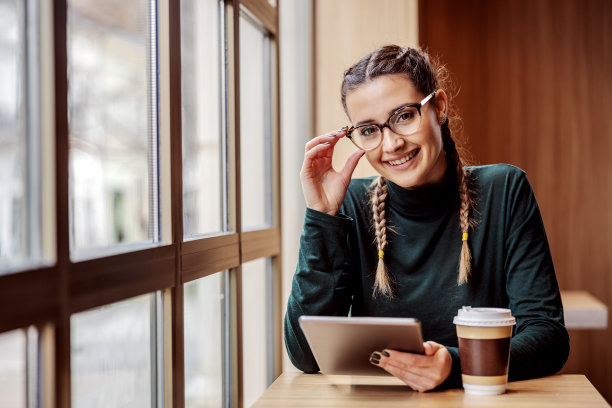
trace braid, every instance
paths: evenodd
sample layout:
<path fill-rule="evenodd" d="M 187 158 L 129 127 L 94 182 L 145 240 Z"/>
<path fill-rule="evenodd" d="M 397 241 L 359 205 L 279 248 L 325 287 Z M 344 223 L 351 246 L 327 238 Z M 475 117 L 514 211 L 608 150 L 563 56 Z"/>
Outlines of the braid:
<path fill-rule="evenodd" d="M 441 126 L 444 147 L 449 165 L 454 165 L 457 178 L 460 200 L 460 207 L 459 212 L 460 226 L 462 233 L 462 245 L 460 257 L 458 283 L 460 285 L 468 282 L 471 269 L 471 253 L 467 242 L 468 232 L 474 223 L 470 217 L 470 213 L 474 205 L 472 186 L 472 179 L 469 172 L 464 169 L 462 160 L 457 150 L 451 135 L 448 118 Z"/>
<path fill-rule="evenodd" d="M 394 297 L 392 285 L 392 279 L 385 266 L 384 261 L 384 251 L 387 246 L 387 224 L 385 207 L 385 203 L 388 192 L 385 178 L 381 176 L 373 181 L 374 188 L 370 198 L 372 207 L 373 221 L 378 252 L 378 262 L 376 271 L 374 288 L 373 293 L 373 298 L 380 294 L 386 295 L 390 297 Z"/>

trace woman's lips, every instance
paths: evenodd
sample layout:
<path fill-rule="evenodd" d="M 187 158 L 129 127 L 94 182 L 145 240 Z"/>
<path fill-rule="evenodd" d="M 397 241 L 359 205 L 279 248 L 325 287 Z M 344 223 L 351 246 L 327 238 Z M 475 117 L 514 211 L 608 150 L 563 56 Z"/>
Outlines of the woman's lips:
<path fill-rule="evenodd" d="M 417 148 L 399 159 L 395 160 L 388 161 L 384 162 L 391 167 L 395 169 L 401 169 L 409 166 L 420 151 L 422 149 L 418 148 Z"/>

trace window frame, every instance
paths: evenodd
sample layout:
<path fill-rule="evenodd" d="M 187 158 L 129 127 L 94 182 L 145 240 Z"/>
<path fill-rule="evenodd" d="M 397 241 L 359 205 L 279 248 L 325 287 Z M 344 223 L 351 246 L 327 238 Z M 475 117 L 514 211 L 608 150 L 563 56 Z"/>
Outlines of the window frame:
<path fill-rule="evenodd" d="M 158 332 L 163 333 L 163 366 L 163 393 L 165 406 L 184 407 L 184 359 L 183 284 L 224 270 L 229 288 L 229 340 L 230 392 L 228 404 L 242 406 L 242 382 L 241 293 L 241 264 L 259 258 L 271 258 L 274 314 L 274 378 L 281 374 L 281 249 L 279 68 L 278 9 L 265 0 L 224 0 L 227 50 L 225 79 L 227 130 L 227 205 L 229 224 L 228 233 L 186 239 L 183 235 L 180 22 L 180 2 L 158 0 L 158 60 L 159 186 L 161 243 L 154 247 L 76 262 L 70 259 L 69 230 L 67 71 L 67 0 L 40 2 L 41 52 L 41 144 L 43 175 L 41 196 L 50 199 L 52 204 L 42 210 L 43 255 L 52 255 L 55 264 L 0 276 L 0 332 L 36 325 L 40 332 L 40 363 L 39 384 L 42 406 L 71 407 L 70 316 L 75 313 L 147 293 L 160 292 L 156 296 L 163 299 L 163 320 Z M 272 109 L 272 227 L 243 231 L 241 225 L 240 160 L 239 11 L 242 6 L 249 11 L 270 32 L 272 61 L 271 105 Z"/>

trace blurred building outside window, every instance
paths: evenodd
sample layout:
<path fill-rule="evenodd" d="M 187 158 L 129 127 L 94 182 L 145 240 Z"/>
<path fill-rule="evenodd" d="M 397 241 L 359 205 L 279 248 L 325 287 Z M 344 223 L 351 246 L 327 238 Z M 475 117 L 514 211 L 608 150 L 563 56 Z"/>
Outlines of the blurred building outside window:
<path fill-rule="evenodd" d="M 242 225 L 243 230 L 270 227 L 272 223 L 272 205 L 271 128 L 271 88 L 271 42 L 268 32 L 254 19 L 242 11 L 240 18 L 240 114 L 241 169 Z"/>
<path fill-rule="evenodd" d="M 184 317 L 185 383 L 185 407 L 190 408 L 212 408 L 227 406 L 226 400 L 227 385 L 224 380 L 226 376 L 225 362 L 227 357 L 227 303 L 225 279 L 227 271 L 213 274 L 185 284 L 184 289 Z"/>
<path fill-rule="evenodd" d="M 273 343 L 273 326 L 272 275 L 271 260 L 266 257 L 242 264 L 242 329 L 243 345 L 242 349 L 243 357 L 243 392 L 244 406 L 249 408 L 273 381 L 274 352 L 272 347 Z"/>
<path fill-rule="evenodd" d="M 38 10 L 36 1 L 14 0 L 0 0 L 0 192 L 0 274 L 31 268 L 42 261 L 40 185 L 41 179 L 40 157 L 39 106 L 39 76 L 38 65 L 39 47 L 37 17 Z"/>
<path fill-rule="evenodd" d="M 0 334 L 0 406 L 7 407 L 26 407 L 26 335 L 25 331 L 20 329 Z"/>
<path fill-rule="evenodd" d="M 225 83 L 224 44 L 224 4 L 218 0 L 183 0 L 181 4 L 181 52 L 183 163 L 183 231 L 186 239 L 227 230 L 227 204 L 226 193 L 227 173 L 225 124 L 226 120 L 224 105 L 226 89 Z"/>
<path fill-rule="evenodd" d="M 122 245 L 158 241 L 157 126 L 156 15 L 156 0 L 110 0 L 102 2 L 91 0 L 68 0 L 68 112 L 70 135 L 70 192 L 71 248 L 73 255 L 79 251 L 96 250 Z"/>

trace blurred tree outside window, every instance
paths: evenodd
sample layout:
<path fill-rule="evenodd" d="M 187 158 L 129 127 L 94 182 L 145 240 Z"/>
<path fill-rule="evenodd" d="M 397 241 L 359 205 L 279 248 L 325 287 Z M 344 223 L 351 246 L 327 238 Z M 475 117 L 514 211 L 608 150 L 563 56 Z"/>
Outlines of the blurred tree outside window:
<path fill-rule="evenodd" d="M 107 0 L 102 2 L 91 0 L 68 0 L 68 97 L 70 141 L 70 188 L 71 248 L 73 252 L 146 242 L 156 242 L 158 238 L 157 225 L 157 161 L 156 72 L 155 68 L 156 50 L 154 19 L 150 17 L 156 6 L 155 0 Z"/>

